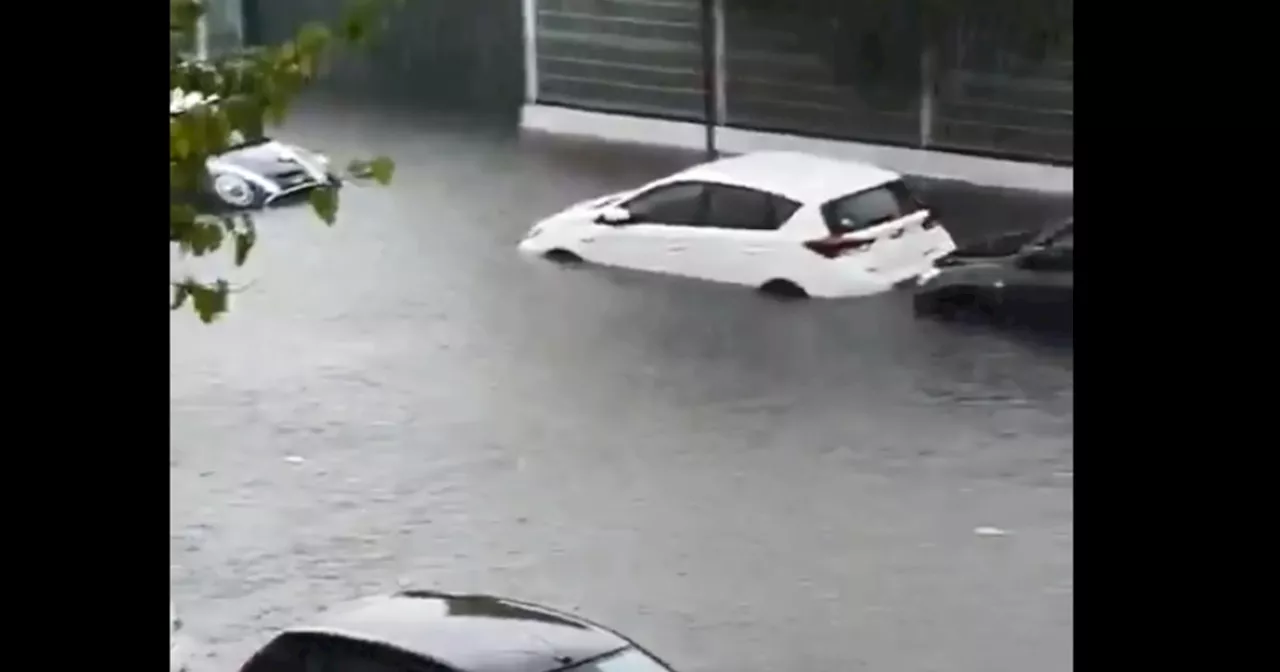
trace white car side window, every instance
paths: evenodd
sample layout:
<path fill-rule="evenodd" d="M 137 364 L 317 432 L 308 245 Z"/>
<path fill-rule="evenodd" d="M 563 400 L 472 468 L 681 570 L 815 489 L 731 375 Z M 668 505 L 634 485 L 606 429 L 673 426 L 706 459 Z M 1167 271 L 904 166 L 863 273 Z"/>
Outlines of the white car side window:
<path fill-rule="evenodd" d="M 799 207 L 799 203 L 778 195 L 745 188 L 725 185 L 713 185 L 708 187 L 709 200 L 707 220 L 708 226 L 736 230 L 772 231 L 777 229 L 790 218 Z"/>
<path fill-rule="evenodd" d="M 705 217 L 705 187 L 699 183 L 676 183 L 655 188 L 636 197 L 624 206 L 631 214 L 636 222 L 647 222 L 659 224 L 684 225 L 699 225 Z"/>

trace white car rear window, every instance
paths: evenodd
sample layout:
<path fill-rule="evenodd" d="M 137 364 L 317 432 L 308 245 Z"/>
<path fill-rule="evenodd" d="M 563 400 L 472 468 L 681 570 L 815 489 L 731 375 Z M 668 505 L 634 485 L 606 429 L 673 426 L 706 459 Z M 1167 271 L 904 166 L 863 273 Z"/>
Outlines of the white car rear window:
<path fill-rule="evenodd" d="M 899 219 L 923 210 L 924 206 L 904 182 L 899 180 L 866 190 L 845 196 L 827 203 L 822 208 L 825 221 L 833 234 L 841 234 L 875 226 Z"/>

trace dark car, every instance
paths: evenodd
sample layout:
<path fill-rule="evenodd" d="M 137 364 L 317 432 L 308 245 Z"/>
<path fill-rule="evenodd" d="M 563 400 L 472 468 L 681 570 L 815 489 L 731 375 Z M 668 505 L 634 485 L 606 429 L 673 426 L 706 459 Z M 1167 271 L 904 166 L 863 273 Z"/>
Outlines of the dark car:
<path fill-rule="evenodd" d="M 183 199 L 193 201 L 204 208 L 237 210 L 252 209 L 289 201 L 323 185 L 340 186 L 342 181 L 330 171 L 329 158 L 315 152 L 265 137 L 237 144 L 207 161 L 207 173 L 195 192 L 179 194 Z M 202 97 L 197 94 L 183 95 L 179 90 L 172 93 L 171 116 L 182 114 L 194 104 L 217 105 L 217 97 Z"/>
<path fill-rule="evenodd" d="M 274 638 L 241 668 L 241 672 L 671 672 L 671 668 L 617 632 L 580 618 L 537 605 L 486 595 L 455 595 L 432 591 L 410 591 L 364 599 L 327 611 L 312 625 L 289 628 Z"/>
<path fill-rule="evenodd" d="M 935 269 L 922 277 L 913 300 L 917 314 L 949 318 L 978 318 L 1027 326 L 1071 329 L 1073 324 L 1073 284 L 1074 220 L 1070 218 L 1036 231 L 1007 234 L 962 247 L 935 262 Z"/>

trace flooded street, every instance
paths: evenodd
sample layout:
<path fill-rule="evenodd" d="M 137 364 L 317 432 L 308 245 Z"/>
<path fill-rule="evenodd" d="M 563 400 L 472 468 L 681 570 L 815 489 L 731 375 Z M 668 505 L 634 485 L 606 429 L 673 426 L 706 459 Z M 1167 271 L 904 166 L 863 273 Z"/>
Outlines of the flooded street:
<path fill-rule="evenodd" d="M 454 118 L 421 123 L 393 115 L 303 112 L 282 135 L 336 157 L 388 153 L 400 164 L 393 187 L 345 189 L 339 223 L 329 230 L 305 210 L 281 210 L 260 218 L 262 245 L 237 281 L 248 285 L 221 323 L 204 327 L 186 310 L 171 317 L 171 583 L 187 628 L 216 654 L 208 669 L 232 670 L 275 629 L 342 599 L 405 585 L 493 592 L 579 611 L 633 636 L 685 672 L 874 671 L 899 672 L 1065 672 L 1072 669 L 1073 355 L 1069 345 L 914 319 L 906 292 L 846 301 L 776 302 L 745 289 L 592 268 L 562 268 L 521 259 L 513 246 L 534 220 L 576 201 L 640 183 L 699 160 L 673 151 L 517 138 L 513 130 Z M 1071 201 L 934 184 L 926 191 L 957 239 L 1032 225 L 1071 211 Z"/>

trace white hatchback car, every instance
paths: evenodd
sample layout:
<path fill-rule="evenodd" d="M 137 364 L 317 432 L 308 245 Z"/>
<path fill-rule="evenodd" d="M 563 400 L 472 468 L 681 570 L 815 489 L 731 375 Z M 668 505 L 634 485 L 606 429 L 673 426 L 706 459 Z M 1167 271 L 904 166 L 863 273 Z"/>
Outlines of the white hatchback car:
<path fill-rule="evenodd" d="M 758 152 L 701 164 L 637 188 L 578 204 L 536 224 L 519 245 L 520 252 L 561 260 L 583 260 L 600 264 L 750 286 L 784 296 L 851 297 L 875 294 L 912 281 L 932 267 L 932 262 L 956 249 L 953 238 L 896 173 L 865 164 L 788 152 Z"/>

